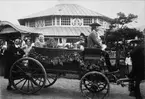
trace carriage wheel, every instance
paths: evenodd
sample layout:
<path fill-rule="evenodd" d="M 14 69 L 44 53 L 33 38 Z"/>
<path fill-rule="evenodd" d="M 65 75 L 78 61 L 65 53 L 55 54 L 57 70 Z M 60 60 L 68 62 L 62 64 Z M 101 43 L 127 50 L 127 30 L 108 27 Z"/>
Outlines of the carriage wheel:
<path fill-rule="evenodd" d="M 83 95 L 84 96 L 88 98 L 86 99 L 103 99 L 109 94 L 110 86 L 108 78 L 103 74 L 99 72 L 95 71 L 91 71 L 93 72 L 89 72 L 82 77 L 80 83 L 80 88 L 81 92 Z"/>
<path fill-rule="evenodd" d="M 46 78 L 46 72 L 44 68 L 40 62 L 34 59 L 29 57 L 24 57 L 26 58 L 22 58 L 16 61 L 11 68 L 10 73 L 10 80 L 15 89 L 16 89 L 25 94 L 31 94 L 35 93 L 45 86 Z"/>
<path fill-rule="evenodd" d="M 56 74 L 51 73 L 47 73 L 46 83 L 45 84 L 44 88 L 46 88 L 54 84 L 56 81 L 58 77 L 58 75 Z"/>

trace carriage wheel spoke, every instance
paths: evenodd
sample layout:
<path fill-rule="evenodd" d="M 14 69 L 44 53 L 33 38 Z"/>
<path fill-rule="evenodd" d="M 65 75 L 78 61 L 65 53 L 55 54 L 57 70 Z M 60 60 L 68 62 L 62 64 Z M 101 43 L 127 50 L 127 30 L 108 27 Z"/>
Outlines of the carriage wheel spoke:
<path fill-rule="evenodd" d="M 40 86 L 41 84 L 42 81 L 43 83 L 42 78 L 40 78 L 39 83 Z"/>
<path fill-rule="evenodd" d="M 90 81 L 87 85 L 86 83 L 85 85 L 90 86 L 92 85 Z"/>
<path fill-rule="evenodd" d="M 20 89 L 22 90 L 27 81 L 27 78 Z"/>
<path fill-rule="evenodd" d="M 28 82 L 27 90 L 29 93 L 29 79 Z"/>
<path fill-rule="evenodd" d="M 49 85 L 51 83 L 47 77 L 47 81 L 49 82 Z"/>
<path fill-rule="evenodd" d="M 17 64 L 21 66 L 22 65 L 19 61 Z"/>
<path fill-rule="evenodd" d="M 31 83 L 32 89 L 36 90 L 35 89 L 35 88 L 32 81 L 30 81 Z"/>
<path fill-rule="evenodd" d="M 38 79 L 37 77 L 34 81 L 36 82 Z"/>
<path fill-rule="evenodd" d="M 12 70 L 13 73 L 18 73 L 18 71 L 16 71 Z"/>
<path fill-rule="evenodd" d="M 23 71 L 17 64 L 16 67 L 17 67 L 24 73 L 26 72 L 24 71 Z"/>
<path fill-rule="evenodd" d="M 33 77 L 31 81 L 31 82 L 35 84 L 33 85 L 39 86 L 37 82 L 38 78 L 34 79 Z"/>
<path fill-rule="evenodd" d="M 26 79 L 23 79 L 25 78 L 22 79 L 18 82 L 14 85 L 17 85 Z"/>
<path fill-rule="evenodd" d="M 57 74 L 49 73 L 48 72 L 46 79 L 46 83 L 44 87 L 45 88 L 46 88 L 52 85 L 56 82 L 57 78 Z"/>
<path fill-rule="evenodd" d="M 36 70 L 31 73 L 32 75 L 38 71 Z"/>

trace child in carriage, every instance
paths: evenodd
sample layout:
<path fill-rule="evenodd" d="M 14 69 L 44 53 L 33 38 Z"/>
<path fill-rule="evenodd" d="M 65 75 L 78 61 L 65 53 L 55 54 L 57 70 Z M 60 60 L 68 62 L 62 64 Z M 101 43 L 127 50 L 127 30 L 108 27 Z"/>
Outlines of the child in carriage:
<path fill-rule="evenodd" d="M 83 33 L 81 33 L 79 38 L 80 40 L 74 44 L 75 46 L 75 48 L 80 48 L 78 49 L 84 50 L 85 47 L 87 47 L 87 39 L 85 34 Z"/>

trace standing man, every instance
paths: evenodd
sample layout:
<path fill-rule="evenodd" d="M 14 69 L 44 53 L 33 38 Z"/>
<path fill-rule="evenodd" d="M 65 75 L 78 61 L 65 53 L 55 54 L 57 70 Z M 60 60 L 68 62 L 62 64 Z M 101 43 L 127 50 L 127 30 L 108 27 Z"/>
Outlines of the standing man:
<path fill-rule="evenodd" d="M 10 69 L 14 62 L 19 59 L 24 55 L 24 51 L 20 48 L 21 43 L 20 45 L 20 39 L 18 38 L 16 38 L 14 42 L 11 40 L 8 41 L 8 46 L 5 52 L 4 51 L 5 63 L 6 61 L 5 71 L 4 78 L 7 79 L 8 79 L 7 91 L 8 90 L 12 90 L 12 84 L 10 80 Z"/>
<path fill-rule="evenodd" d="M 131 53 L 130 54 L 132 62 L 132 70 L 129 76 L 131 78 L 135 80 L 134 92 L 136 99 L 143 99 L 141 95 L 140 89 L 140 85 L 141 81 L 145 79 L 145 60 L 144 62 L 145 58 L 144 60 L 145 55 L 144 42 L 141 42 L 143 43 L 135 47 Z"/>
<path fill-rule="evenodd" d="M 104 56 L 107 67 L 110 73 L 111 72 L 116 70 L 116 68 L 113 68 L 115 67 L 111 65 L 109 55 L 107 52 L 103 51 L 105 48 L 104 49 L 104 44 L 102 44 L 102 41 L 98 32 L 99 30 L 99 28 L 101 25 L 97 23 L 94 23 L 90 24 L 91 29 L 91 33 L 89 35 L 87 39 L 87 47 L 90 48 L 97 48 L 101 50 L 99 51 L 101 51 L 103 56 Z"/>

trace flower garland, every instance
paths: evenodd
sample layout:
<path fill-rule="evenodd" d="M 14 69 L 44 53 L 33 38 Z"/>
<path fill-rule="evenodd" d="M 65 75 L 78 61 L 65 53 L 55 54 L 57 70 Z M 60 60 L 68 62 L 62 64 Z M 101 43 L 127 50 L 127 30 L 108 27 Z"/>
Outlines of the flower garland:
<path fill-rule="evenodd" d="M 83 59 L 83 55 L 80 53 L 76 51 L 70 51 L 72 52 L 66 51 L 64 51 L 60 52 L 58 56 L 54 56 L 48 55 L 50 56 L 44 56 L 36 52 L 34 48 L 30 51 L 29 57 L 31 57 L 43 63 L 49 64 L 53 64 L 55 66 L 63 66 L 64 64 L 64 62 L 70 63 L 74 61 L 78 62 L 80 67 L 79 67 L 82 73 L 83 74 L 90 71 L 96 70 L 100 70 L 100 66 L 104 65 L 103 63 L 105 62 L 101 58 L 98 60 L 92 60 L 94 59 L 90 60 L 85 60 Z"/>
<path fill-rule="evenodd" d="M 83 65 L 84 61 L 83 63 L 82 58 L 79 52 L 76 52 L 72 51 L 74 52 L 69 52 L 65 51 L 61 52 L 61 54 L 57 56 L 50 56 L 52 55 L 48 56 L 44 56 L 36 52 L 34 48 L 30 51 L 29 56 L 30 57 L 31 57 L 41 62 L 48 64 L 58 65 L 58 64 L 62 66 L 63 66 L 64 61 L 65 62 L 69 62 L 76 61 L 81 65 Z"/>

